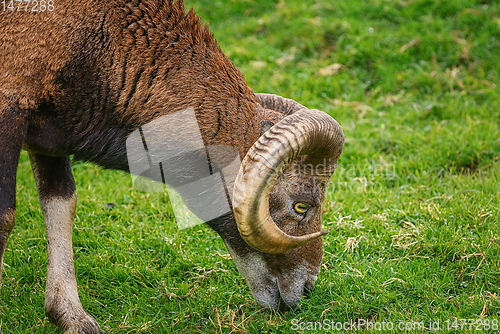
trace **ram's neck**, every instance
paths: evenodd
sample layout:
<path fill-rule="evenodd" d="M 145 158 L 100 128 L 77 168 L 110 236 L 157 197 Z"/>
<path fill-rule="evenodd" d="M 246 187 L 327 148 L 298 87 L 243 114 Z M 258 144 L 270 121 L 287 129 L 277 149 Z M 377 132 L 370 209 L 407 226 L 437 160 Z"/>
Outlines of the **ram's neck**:
<path fill-rule="evenodd" d="M 186 15 L 181 1 L 157 10 L 146 7 L 133 7 L 128 4 L 113 13 L 114 19 L 123 22 L 113 33 L 116 37 L 113 49 L 111 63 L 113 67 L 111 81 L 120 83 L 117 89 L 118 102 L 115 114 L 119 122 L 130 131 L 161 116 L 188 108 L 194 109 L 205 144 L 211 145 L 218 144 L 230 145 L 237 148 L 241 155 L 245 154 L 260 134 L 259 106 L 253 92 L 248 88 L 242 75 L 239 71 L 222 52 L 207 27 L 203 27 L 198 17 L 191 11 Z"/>

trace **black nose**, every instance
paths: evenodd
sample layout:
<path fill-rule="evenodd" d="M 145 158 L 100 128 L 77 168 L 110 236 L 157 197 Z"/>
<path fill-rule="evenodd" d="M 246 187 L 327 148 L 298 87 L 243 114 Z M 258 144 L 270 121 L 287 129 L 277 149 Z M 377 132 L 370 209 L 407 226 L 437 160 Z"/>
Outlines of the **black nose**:
<path fill-rule="evenodd" d="M 304 294 L 306 298 L 310 298 L 312 294 L 314 291 L 314 285 L 312 283 L 308 282 L 307 281 L 304 287 Z"/>

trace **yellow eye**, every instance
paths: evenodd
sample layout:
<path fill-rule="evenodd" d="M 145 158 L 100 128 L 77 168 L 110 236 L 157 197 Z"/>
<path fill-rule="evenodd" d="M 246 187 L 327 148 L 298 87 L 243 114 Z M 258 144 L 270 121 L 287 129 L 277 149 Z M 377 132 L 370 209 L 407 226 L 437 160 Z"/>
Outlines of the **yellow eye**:
<path fill-rule="evenodd" d="M 302 214 L 306 213 L 309 209 L 310 208 L 309 205 L 302 203 L 299 202 L 294 205 L 294 209 L 297 213 Z"/>

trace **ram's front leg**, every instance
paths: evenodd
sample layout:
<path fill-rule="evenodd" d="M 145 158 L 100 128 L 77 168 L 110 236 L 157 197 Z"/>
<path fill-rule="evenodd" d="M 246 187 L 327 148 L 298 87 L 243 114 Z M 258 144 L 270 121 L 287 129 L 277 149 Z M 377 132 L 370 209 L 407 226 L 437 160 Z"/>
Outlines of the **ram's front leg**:
<path fill-rule="evenodd" d="M 76 206 L 76 198 L 75 185 L 71 169 L 70 157 L 52 157 L 30 153 L 30 158 L 38 190 L 45 221 L 47 240 L 48 261 L 47 268 L 47 278 L 45 298 L 45 311 L 50 321 L 63 329 L 67 333 L 101 333 L 99 326 L 93 317 L 82 307 L 78 294 L 73 258 L 72 245 L 72 227 Z"/>

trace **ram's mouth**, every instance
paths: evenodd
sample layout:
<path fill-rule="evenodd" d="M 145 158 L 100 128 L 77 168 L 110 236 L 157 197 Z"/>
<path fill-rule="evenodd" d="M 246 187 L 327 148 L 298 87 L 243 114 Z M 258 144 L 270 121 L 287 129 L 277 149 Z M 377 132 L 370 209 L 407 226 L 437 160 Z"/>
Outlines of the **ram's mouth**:
<path fill-rule="evenodd" d="M 278 312 L 283 313 L 287 312 L 296 308 L 297 304 L 291 306 L 286 304 L 282 298 L 281 293 L 278 298 L 278 306 L 276 309 Z"/>
<path fill-rule="evenodd" d="M 290 305 L 286 303 L 279 289 L 277 281 L 277 279 L 272 287 L 273 292 L 272 295 L 274 295 L 274 300 L 263 302 L 259 302 L 263 307 L 267 308 L 272 309 L 280 313 L 284 313 L 295 309 L 300 301 L 298 301 Z"/>
<path fill-rule="evenodd" d="M 281 313 L 295 310 L 302 301 L 311 297 L 311 296 L 314 291 L 314 285 L 308 281 L 306 281 L 302 292 L 295 295 L 289 296 L 284 295 L 284 292 L 280 290 L 279 285 L 279 279 L 274 279 L 272 284 L 268 289 L 273 291 L 271 294 L 275 299 L 266 303 L 261 303 L 262 306 L 273 309 Z M 289 300 L 288 304 L 285 300 Z"/>

